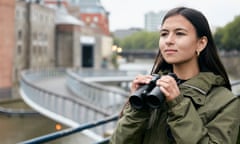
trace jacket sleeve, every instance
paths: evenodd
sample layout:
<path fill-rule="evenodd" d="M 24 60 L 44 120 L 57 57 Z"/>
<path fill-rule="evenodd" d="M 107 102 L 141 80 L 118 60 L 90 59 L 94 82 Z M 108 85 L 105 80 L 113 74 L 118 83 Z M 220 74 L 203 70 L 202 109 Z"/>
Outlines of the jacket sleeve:
<path fill-rule="evenodd" d="M 117 126 L 113 134 L 110 139 L 110 143 L 108 144 L 140 144 L 142 143 L 142 139 L 147 125 L 148 124 L 148 120 L 150 116 L 150 112 L 146 110 L 136 110 L 132 108 L 131 108 L 130 104 L 127 104 L 123 112 L 123 115 L 119 120 L 117 124 Z"/>
<path fill-rule="evenodd" d="M 240 117 L 239 110 L 240 101 L 238 97 L 233 98 L 225 104 L 219 112 L 209 121 L 205 124 L 199 115 L 190 98 L 186 98 L 181 95 L 169 104 L 170 109 L 169 110 L 169 116 L 167 121 L 170 127 L 173 136 L 175 140 L 178 144 L 235 144 L 237 140 L 237 136 L 239 127 L 239 121 Z M 211 111 L 210 107 L 208 111 Z"/>

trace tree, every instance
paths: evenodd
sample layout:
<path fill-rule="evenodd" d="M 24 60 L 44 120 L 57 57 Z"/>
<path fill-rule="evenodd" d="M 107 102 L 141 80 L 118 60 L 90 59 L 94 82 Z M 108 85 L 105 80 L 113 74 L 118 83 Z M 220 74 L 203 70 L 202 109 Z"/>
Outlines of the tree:
<path fill-rule="evenodd" d="M 137 32 L 125 38 L 119 42 L 119 46 L 123 48 L 123 50 L 125 49 L 129 50 L 146 49 L 153 49 L 151 50 L 158 48 L 159 34 L 158 32 L 152 32 L 140 31 L 142 32 Z M 117 43 L 117 40 L 115 40 L 116 41 Z"/>
<path fill-rule="evenodd" d="M 215 32 L 214 37 L 217 47 L 221 49 L 221 50 L 230 51 L 235 50 L 240 51 L 240 16 L 237 16 L 232 22 L 228 23 L 225 27 L 217 29 L 216 34 Z"/>

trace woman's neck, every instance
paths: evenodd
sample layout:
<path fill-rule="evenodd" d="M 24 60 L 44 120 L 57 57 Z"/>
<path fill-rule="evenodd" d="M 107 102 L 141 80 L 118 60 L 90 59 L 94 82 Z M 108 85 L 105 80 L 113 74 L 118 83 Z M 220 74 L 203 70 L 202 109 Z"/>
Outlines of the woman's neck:
<path fill-rule="evenodd" d="M 184 64 L 176 64 L 174 65 L 173 66 L 173 72 L 176 74 L 178 78 L 183 80 L 187 80 L 195 76 L 200 72 L 198 64 L 196 64 L 189 66 L 188 64 L 188 66 Z"/>

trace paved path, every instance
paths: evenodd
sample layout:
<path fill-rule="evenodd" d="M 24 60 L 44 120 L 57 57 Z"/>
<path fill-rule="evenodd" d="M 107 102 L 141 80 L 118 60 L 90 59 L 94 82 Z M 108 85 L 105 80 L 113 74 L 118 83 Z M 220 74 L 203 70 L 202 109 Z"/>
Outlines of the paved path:
<path fill-rule="evenodd" d="M 35 82 L 36 86 L 37 86 L 46 90 L 50 92 L 51 92 L 61 95 L 72 97 L 76 97 L 76 95 L 71 92 L 67 87 L 66 82 L 66 77 L 64 76 L 58 76 L 60 77 L 56 77 L 45 79 L 39 80 L 36 84 Z"/>

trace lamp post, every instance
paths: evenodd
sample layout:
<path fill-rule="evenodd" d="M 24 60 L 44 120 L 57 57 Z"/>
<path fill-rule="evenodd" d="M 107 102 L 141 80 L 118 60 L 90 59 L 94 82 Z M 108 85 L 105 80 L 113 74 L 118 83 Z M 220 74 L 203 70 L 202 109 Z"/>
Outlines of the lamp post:
<path fill-rule="evenodd" d="M 119 63 L 118 65 L 119 53 L 123 52 L 122 51 L 122 48 L 117 46 L 118 45 L 113 45 L 112 48 L 112 60 L 111 58 L 112 62 L 112 63 L 115 69 L 118 69 Z"/>

